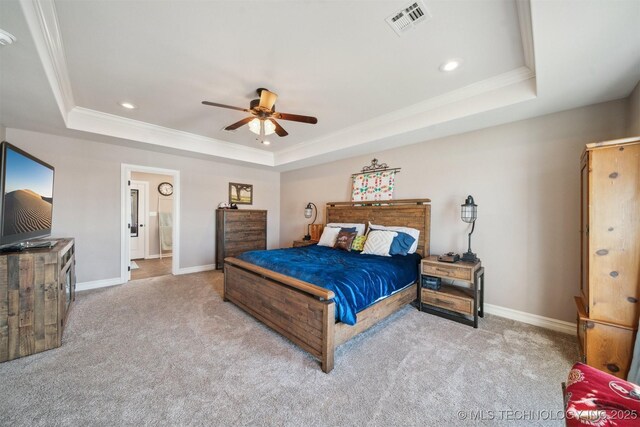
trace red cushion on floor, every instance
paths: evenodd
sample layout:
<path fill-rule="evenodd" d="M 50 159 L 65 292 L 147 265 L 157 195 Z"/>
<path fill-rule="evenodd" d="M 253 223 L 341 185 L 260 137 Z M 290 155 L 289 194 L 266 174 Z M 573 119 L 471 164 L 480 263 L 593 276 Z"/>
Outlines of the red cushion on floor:
<path fill-rule="evenodd" d="M 567 426 L 640 426 L 640 387 L 632 383 L 626 381 L 587 365 L 577 362 L 570 371 L 566 385 L 567 408 L 566 408 Z"/>

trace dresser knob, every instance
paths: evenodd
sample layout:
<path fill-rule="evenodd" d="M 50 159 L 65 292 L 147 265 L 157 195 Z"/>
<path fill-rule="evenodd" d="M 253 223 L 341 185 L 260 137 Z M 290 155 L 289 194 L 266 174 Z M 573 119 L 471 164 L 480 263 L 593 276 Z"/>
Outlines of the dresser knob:
<path fill-rule="evenodd" d="M 615 373 L 619 372 L 620 370 L 620 368 L 615 364 L 607 364 L 606 366 L 609 371 Z"/>
<path fill-rule="evenodd" d="M 595 325 L 593 322 L 587 321 L 586 321 L 584 325 L 585 329 L 592 329 L 596 326 Z"/>
<path fill-rule="evenodd" d="M 612 271 L 611 273 L 610 271 L 610 276 L 615 278 L 616 277 L 620 274 L 616 271 Z"/>
<path fill-rule="evenodd" d="M 600 256 L 608 255 L 609 251 L 605 249 L 601 249 L 597 251 L 596 250 L 596 254 Z"/>
<path fill-rule="evenodd" d="M 618 177 L 618 173 L 616 172 L 614 172 L 610 174 L 609 177 L 610 178 L 614 179 Z"/>
<path fill-rule="evenodd" d="M 628 297 L 627 300 L 632 303 L 637 303 L 638 301 L 638 299 L 634 297 Z"/>

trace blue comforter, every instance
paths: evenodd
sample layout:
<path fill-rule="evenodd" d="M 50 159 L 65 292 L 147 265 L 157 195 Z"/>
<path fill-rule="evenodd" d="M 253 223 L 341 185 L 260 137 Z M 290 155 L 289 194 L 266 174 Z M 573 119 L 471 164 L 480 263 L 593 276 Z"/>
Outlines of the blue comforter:
<path fill-rule="evenodd" d="M 368 307 L 379 300 L 417 281 L 420 257 L 417 253 L 404 256 L 397 255 L 388 257 L 372 255 L 362 255 L 356 252 L 349 252 L 322 246 L 313 245 L 304 247 L 253 251 L 242 253 L 238 258 L 251 263 L 316 285 L 331 290 L 335 293 L 336 319 L 352 326 L 357 321 L 356 313 Z"/>

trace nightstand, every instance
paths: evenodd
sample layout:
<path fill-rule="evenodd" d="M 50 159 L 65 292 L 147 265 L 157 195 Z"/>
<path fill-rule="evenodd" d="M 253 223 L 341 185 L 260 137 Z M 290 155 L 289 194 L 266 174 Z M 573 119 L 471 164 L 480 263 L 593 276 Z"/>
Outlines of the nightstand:
<path fill-rule="evenodd" d="M 465 283 L 469 286 L 463 286 L 443 282 L 440 290 L 435 290 L 419 287 L 418 308 L 423 311 L 478 328 L 478 318 L 484 316 L 484 269 L 479 261 L 475 263 L 459 261 L 455 263 L 439 262 L 436 255 L 422 259 L 420 270 L 422 284 L 422 276 L 431 276 Z"/>
<path fill-rule="evenodd" d="M 315 244 L 319 243 L 318 242 L 317 240 L 296 240 L 294 241 L 293 242 L 293 247 L 300 247 L 307 246 Z"/>

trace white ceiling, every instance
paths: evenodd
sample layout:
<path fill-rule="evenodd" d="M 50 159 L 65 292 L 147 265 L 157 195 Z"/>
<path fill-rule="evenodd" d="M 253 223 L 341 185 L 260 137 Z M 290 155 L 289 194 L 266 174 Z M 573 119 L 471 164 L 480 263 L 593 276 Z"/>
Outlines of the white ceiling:
<path fill-rule="evenodd" d="M 413 1 L 153 1 L 10 0 L 0 2 L 0 28 L 17 35 L 18 43 L 0 49 L 0 122 L 6 126 L 62 133 L 86 132 L 132 141 L 151 150 L 172 149 L 286 169 L 363 153 L 627 96 L 640 77 L 640 37 L 636 29 L 640 18 L 639 0 L 540 0 L 424 1 L 433 18 L 398 38 L 384 19 Z M 277 111 L 317 116 L 318 125 L 280 121 L 290 134 L 286 138 L 271 137 L 272 146 L 260 145 L 246 126 L 232 133 L 221 128 L 244 117 L 242 112 L 202 106 L 202 99 L 247 108 L 258 86 L 278 92 Z M 453 57 L 464 59 L 462 68 L 445 74 L 437 67 Z M 125 111 L 117 103 L 128 100 L 139 108 Z"/>

